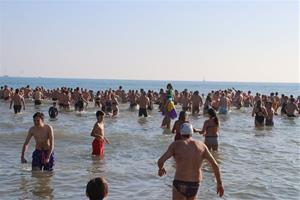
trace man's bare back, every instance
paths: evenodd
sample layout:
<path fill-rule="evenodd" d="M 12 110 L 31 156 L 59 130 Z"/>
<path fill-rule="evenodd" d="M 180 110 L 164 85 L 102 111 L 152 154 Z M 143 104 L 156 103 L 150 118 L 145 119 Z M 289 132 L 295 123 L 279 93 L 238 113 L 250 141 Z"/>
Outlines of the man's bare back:
<path fill-rule="evenodd" d="M 174 153 L 174 158 L 176 162 L 176 168 L 175 179 L 179 180 L 196 182 L 201 180 L 202 179 L 201 168 L 203 161 L 205 157 L 206 147 L 202 142 L 193 140 L 194 139 L 189 138 L 189 139 L 175 141 L 170 147 Z M 194 156 L 197 155 L 199 156 Z"/>

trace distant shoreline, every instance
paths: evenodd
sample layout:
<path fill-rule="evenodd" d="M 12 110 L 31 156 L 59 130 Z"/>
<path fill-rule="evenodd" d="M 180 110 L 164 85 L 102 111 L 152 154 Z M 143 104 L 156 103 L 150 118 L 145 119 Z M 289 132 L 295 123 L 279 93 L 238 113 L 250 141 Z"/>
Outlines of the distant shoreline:
<path fill-rule="evenodd" d="M 68 77 L 64 78 L 60 77 L 43 77 L 41 76 L 37 77 L 21 76 L 23 77 L 4 75 L 0 77 L 0 79 L 4 78 L 5 79 L 13 79 L 17 78 L 28 79 L 50 79 L 69 80 L 101 80 L 106 81 L 104 80 L 115 81 L 134 81 L 132 82 L 139 81 L 159 82 L 174 82 L 185 83 L 183 82 L 190 83 L 214 83 L 219 84 L 217 83 L 236 84 L 278 84 L 283 85 L 281 84 L 287 85 L 291 84 L 296 85 L 297 83 L 300 87 L 300 82 L 254 82 L 253 80 L 253 82 L 225 81 L 205 80 L 155 80 L 135 79 L 126 79 L 100 78 L 88 78 Z"/>

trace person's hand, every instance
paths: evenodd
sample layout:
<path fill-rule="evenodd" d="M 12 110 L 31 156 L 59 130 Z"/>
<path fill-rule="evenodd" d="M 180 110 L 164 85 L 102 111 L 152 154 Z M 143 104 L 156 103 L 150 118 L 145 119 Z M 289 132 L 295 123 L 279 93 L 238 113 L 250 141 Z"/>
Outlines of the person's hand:
<path fill-rule="evenodd" d="M 158 174 L 160 177 L 166 174 L 166 171 L 164 167 L 158 170 Z"/>
<path fill-rule="evenodd" d="M 218 183 L 217 186 L 217 195 L 218 193 L 221 198 L 224 194 L 224 189 L 222 183 Z"/>
<path fill-rule="evenodd" d="M 27 161 L 23 156 L 21 159 L 21 163 L 27 163 Z"/>

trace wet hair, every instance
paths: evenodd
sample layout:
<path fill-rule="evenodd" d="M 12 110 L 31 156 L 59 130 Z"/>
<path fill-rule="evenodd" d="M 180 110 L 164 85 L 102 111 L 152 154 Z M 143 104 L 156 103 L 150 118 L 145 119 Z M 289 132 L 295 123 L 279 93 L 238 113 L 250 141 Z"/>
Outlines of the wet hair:
<path fill-rule="evenodd" d="M 181 120 L 185 120 L 187 117 L 187 113 L 185 111 L 181 111 L 179 114 L 179 118 L 177 119 Z"/>
<path fill-rule="evenodd" d="M 216 114 L 216 112 L 213 108 L 209 108 L 208 111 L 208 115 L 209 113 L 210 118 L 214 118 L 214 120 L 217 126 L 219 126 L 219 120 Z"/>
<path fill-rule="evenodd" d="M 96 112 L 96 117 L 103 116 L 106 114 L 102 111 L 100 110 Z"/>
<path fill-rule="evenodd" d="M 33 119 L 35 119 L 37 117 L 42 118 L 40 119 L 44 120 L 44 114 L 41 112 L 37 112 L 33 115 Z"/>
<path fill-rule="evenodd" d="M 105 198 L 108 194 L 108 185 L 105 179 L 101 177 L 97 177 L 97 178 L 92 179 L 87 183 L 86 190 L 86 194 L 90 200 L 101 200 Z"/>

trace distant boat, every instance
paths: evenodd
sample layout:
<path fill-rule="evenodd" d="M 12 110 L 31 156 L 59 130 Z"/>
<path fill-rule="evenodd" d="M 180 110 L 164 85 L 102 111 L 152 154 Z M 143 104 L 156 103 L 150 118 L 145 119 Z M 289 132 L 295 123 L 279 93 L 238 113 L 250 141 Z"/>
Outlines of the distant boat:
<path fill-rule="evenodd" d="M 8 78 L 6 77 L 10 77 L 7 75 L 3 75 L 3 77 Z"/>

